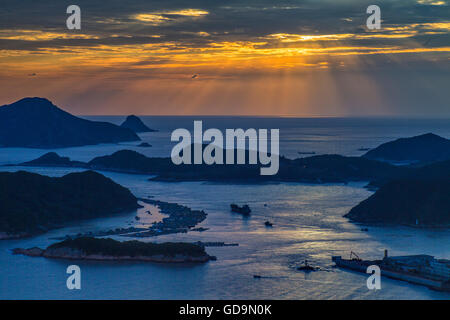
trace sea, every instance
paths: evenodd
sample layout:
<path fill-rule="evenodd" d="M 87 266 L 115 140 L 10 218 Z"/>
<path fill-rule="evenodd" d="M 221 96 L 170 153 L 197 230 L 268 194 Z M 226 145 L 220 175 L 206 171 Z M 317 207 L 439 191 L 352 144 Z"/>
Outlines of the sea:
<path fill-rule="evenodd" d="M 147 225 L 163 217 L 156 207 L 146 204 L 136 211 L 69 225 L 32 238 L 0 241 L 0 299 L 287 299 L 291 300 L 320 299 L 344 300 L 357 299 L 450 299 L 450 294 L 431 290 L 425 287 L 385 278 L 381 278 L 381 290 L 369 290 L 366 283 L 369 275 L 334 268 L 331 256 L 341 255 L 347 259 L 352 251 L 365 260 L 382 258 L 385 249 L 392 255 L 428 254 L 440 258 L 450 259 L 450 229 L 443 228 L 429 229 L 405 227 L 369 226 L 353 223 L 343 217 L 351 208 L 372 194 L 365 186 L 367 182 L 340 184 L 272 183 L 261 184 L 194 182 L 160 182 L 147 180 L 152 176 L 99 171 L 104 175 L 131 190 L 135 196 L 182 204 L 194 209 L 203 210 L 209 215 L 199 226 L 208 230 L 137 239 L 150 242 L 193 241 L 236 243 L 240 245 L 227 247 L 207 247 L 206 251 L 218 259 L 204 264 L 167 264 L 132 262 L 103 262 L 56 260 L 15 255 L 10 252 L 12 248 L 46 247 L 65 235 L 99 231 L 119 227 Z M 159 132 L 139 134 L 142 140 L 153 146 L 148 148 L 140 147 L 138 142 L 55 149 L 0 148 L 0 171 L 13 171 L 24 170 L 51 176 L 60 176 L 83 169 L 69 168 L 29 168 L 11 165 L 34 159 L 51 150 L 74 160 L 86 161 L 124 149 L 134 150 L 151 157 L 168 157 L 175 142 L 170 141 L 171 132 L 179 127 L 193 131 L 193 120 L 203 120 L 203 129 L 216 128 L 221 130 L 238 128 L 280 129 L 280 154 L 289 158 L 311 156 L 304 153 L 361 156 L 364 152 L 360 148 L 373 148 L 384 142 L 431 132 L 450 139 L 450 119 L 362 118 L 300 118 L 189 116 L 140 116 L 145 123 Z M 81 290 L 69 290 L 66 285 L 68 265 L 77 264 L 81 270 Z M 229 211 L 230 203 L 249 204 L 253 213 L 249 219 Z M 124 116 L 92 116 L 84 118 L 121 124 Z M 305 273 L 296 269 L 305 260 L 321 269 L 317 272 Z M 132 237 L 114 236 L 117 240 L 132 240 Z M 274 224 L 270 229 L 263 224 L 267 219 Z M 144 217 L 147 210 L 153 213 L 152 218 Z M 144 219 L 133 219 L 137 215 Z"/>

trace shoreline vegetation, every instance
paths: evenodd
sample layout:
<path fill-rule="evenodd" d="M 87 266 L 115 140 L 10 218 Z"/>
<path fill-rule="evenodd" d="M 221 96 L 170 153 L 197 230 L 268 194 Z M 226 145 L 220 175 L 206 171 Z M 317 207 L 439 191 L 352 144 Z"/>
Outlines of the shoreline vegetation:
<path fill-rule="evenodd" d="M 15 239 L 28 237 L 44 233 L 49 230 L 61 227 L 69 223 L 94 218 L 105 217 L 139 208 L 136 197 L 126 188 L 97 172 L 89 171 L 68 174 L 62 177 L 54 178 L 24 171 L 16 172 L 0 172 L 0 240 Z"/>
<path fill-rule="evenodd" d="M 36 247 L 27 249 L 19 248 L 12 249 L 13 254 L 20 254 L 33 257 L 40 257 L 60 259 L 81 260 L 112 261 L 135 261 L 165 263 L 203 263 L 212 260 L 216 260 L 216 258 L 207 254 L 204 247 L 200 245 L 192 243 L 183 243 L 179 242 L 175 243 L 169 242 L 157 244 L 155 243 L 147 243 L 135 240 L 122 242 L 108 238 L 80 237 L 82 238 L 68 239 L 51 245 L 45 249 Z"/>

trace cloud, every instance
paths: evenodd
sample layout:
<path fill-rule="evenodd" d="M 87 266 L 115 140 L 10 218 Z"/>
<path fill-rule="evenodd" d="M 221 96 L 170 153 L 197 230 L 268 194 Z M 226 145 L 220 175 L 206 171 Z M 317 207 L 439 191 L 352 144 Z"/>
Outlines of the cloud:
<path fill-rule="evenodd" d="M 141 22 L 155 26 L 160 25 L 166 23 L 173 23 L 179 21 L 185 21 L 186 17 L 191 18 L 198 18 L 209 14 L 209 12 L 205 10 L 197 9 L 179 9 L 181 10 L 168 11 L 164 12 L 144 13 L 140 13 L 136 14 L 130 17 Z"/>
<path fill-rule="evenodd" d="M 437 6 L 447 5 L 446 1 L 434 0 L 418 0 L 417 3 L 424 5 L 428 5 Z"/>
<path fill-rule="evenodd" d="M 379 73 L 394 75 L 409 83 L 412 90 L 420 91 L 425 79 L 439 89 L 443 84 L 442 71 L 449 70 L 450 8 L 447 1 L 435 0 L 408 0 L 386 1 L 381 4 L 382 30 L 367 30 L 365 26 L 367 15 L 365 10 L 372 1 L 366 0 L 333 1 L 329 0 L 262 0 L 255 1 L 243 0 L 193 0 L 189 1 L 175 0 L 156 1 L 130 0 L 126 6 L 118 2 L 108 2 L 97 0 L 78 0 L 82 15 L 82 30 L 68 30 L 65 25 L 66 13 L 64 3 L 47 0 L 36 1 L 28 0 L 17 1 L 3 0 L 2 5 L 7 9 L 0 11 L 0 76 L 9 79 L 23 79 L 13 83 L 20 89 L 20 81 L 29 81 L 27 74 L 38 73 L 40 82 L 50 88 L 62 89 L 55 83 L 62 77 L 67 77 L 66 88 L 77 87 L 74 80 L 97 79 L 95 85 L 82 87 L 86 105 L 92 105 L 95 94 L 92 90 L 105 86 L 105 94 L 111 92 L 116 83 L 128 83 L 131 88 L 146 88 L 147 81 L 163 82 L 159 92 L 151 92 L 163 102 L 163 91 L 169 96 L 185 89 L 192 95 L 196 90 L 211 99 L 221 85 L 205 83 L 235 84 L 235 89 L 222 88 L 242 98 L 241 107 L 244 108 L 244 89 L 253 86 L 265 91 L 261 78 L 268 77 L 272 89 L 284 92 L 286 111 L 290 102 L 295 110 L 295 86 L 289 82 L 301 82 L 308 96 L 307 83 L 301 79 L 312 77 L 318 86 L 322 80 L 329 84 L 327 91 L 340 86 L 331 79 L 348 79 L 341 74 L 348 73 L 366 80 L 368 93 L 370 83 L 387 79 Z M 445 100 L 437 89 L 433 89 L 433 99 L 440 103 Z M 237 101 L 223 93 L 224 105 Z M 193 74 L 201 74 L 201 81 L 190 81 Z M 166 81 L 175 87 L 173 92 L 165 87 Z M 410 70 L 421 70 L 419 75 L 411 76 Z M 189 87 L 201 82 L 202 89 Z M 312 97 L 306 102 L 319 106 Z M 203 110 L 212 100 L 205 98 Z M 324 101 L 332 103 L 331 93 Z M 409 91 L 403 93 L 406 102 Z M 139 94 L 145 95 L 147 91 L 143 89 Z M 351 92 L 351 84 L 345 89 Z M 345 98 L 350 101 L 350 92 Z M 30 86 L 38 85 L 35 80 Z M 281 96 L 274 93 L 273 98 Z"/>

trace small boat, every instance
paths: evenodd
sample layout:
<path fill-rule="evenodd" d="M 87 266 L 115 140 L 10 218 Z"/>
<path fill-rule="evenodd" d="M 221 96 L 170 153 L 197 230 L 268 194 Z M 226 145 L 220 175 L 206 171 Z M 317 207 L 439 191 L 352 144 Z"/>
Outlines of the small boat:
<path fill-rule="evenodd" d="M 301 266 L 297 267 L 297 270 L 307 272 L 317 271 L 317 268 L 309 265 L 306 259 Z"/>
<path fill-rule="evenodd" d="M 241 207 L 235 204 L 231 204 L 230 207 L 231 207 L 231 211 L 234 212 L 239 213 L 245 215 L 250 215 L 251 211 L 250 207 L 246 204 Z"/>
<path fill-rule="evenodd" d="M 151 145 L 150 144 L 146 142 L 142 142 L 142 143 L 137 146 L 140 147 L 151 147 Z"/>
<path fill-rule="evenodd" d="M 266 227 L 271 227 L 274 225 L 269 221 L 265 221 L 265 223 L 264 223 Z"/>
<path fill-rule="evenodd" d="M 259 275 L 253 275 L 253 278 L 257 279 L 261 279 L 262 277 Z"/>

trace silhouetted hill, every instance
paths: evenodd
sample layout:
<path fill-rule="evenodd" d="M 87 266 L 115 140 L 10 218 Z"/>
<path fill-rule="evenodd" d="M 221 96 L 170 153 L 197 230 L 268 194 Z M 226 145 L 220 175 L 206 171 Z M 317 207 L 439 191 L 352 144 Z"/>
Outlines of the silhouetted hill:
<path fill-rule="evenodd" d="M 90 145 L 102 143 L 114 143 L 126 141 L 135 141 L 141 139 L 132 131 L 110 123 L 85 120 L 72 115 L 60 109 L 51 103 L 49 100 L 41 98 L 24 98 L 14 103 L 0 107 L 0 146 L 7 147 L 54 148 Z"/>
<path fill-rule="evenodd" d="M 367 181 L 375 178 L 379 179 L 389 177 L 395 174 L 399 174 L 408 169 L 391 165 L 386 163 L 359 157 L 347 157 L 339 155 L 320 155 L 316 156 L 308 157 L 291 160 L 288 166 L 284 167 L 280 167 L 279 175 L 290 176 L 300 176 L 306 179 L 312 180 L 319 179 L 325 182 L 342 181 Z"/>
<path fill-rule="evenodd" d="M 129 150 L 122 150 L 114 153 L 112 155 L 97 157 L 87 163 L 88 168 L 100 170 L 107 170 L 125 172 L 147 174 L 154 174 L 168 170 L 171 168 L 175 167 L 170 158 L 149 158 L 137 152 Z"/>
<path fill-rule="evenodd" d="M 53 178 L 23 171 L 13 173 L 7 172 L 0 172 L 0 233 L 19 234 L 29 235 L 45 231 L 72 221 L 110 215 L 116 213 L 137 208 L 137 200 L 130 191 L 100 174 L 93 171 L 87 171 L 79 173 L 72 173 L 59 178 Z"/>
<path fill-rule="evenodd" d="M 365 158 L 386 161 L 411 161 L 427 163 L 446 160 L 450 160 L 450 140 L 444 138 L 431 133 L 426 134 L 408 138 L 403 138 L 383 144 L 376 148 L 369 151 L 362 156 Z"/>
<path fill-rule="evenodd" d="M 448 161 L 444 161 L 433 163 L 416 169 L 408 176 L 412 179 L 430 180 L 437 179 L 450 179 L 450 160 L 446 160 Z"/>
<path fill-rule="evenodd" d="M 333 182 L 366 181 L 377 179 L 387 179 L 392 176 L 408 170 L 408 168 L 394 166 L 389 164 L 358 157 L 347 157 L 336 155 L 326 155 L 303 158 L 293 160 L 281 157 L 278 175 L 270 176 L 260 176 L 260 165 L 216 165 L 208 165 L 204 164 L 198 165 L 173 165 L 171 158 L 149 158 L 137 152 L 128 150 L 121 150 L 111 155 L 98 157 L 87 163 L 70 161 L 69 159 L 47 154 L 40 158 L 20 165 L 27 166 L 76 166 L 85 168 L 142 174 L 152 174 L 157 176 L 152 180 L 169 181 L 229 181 L 252 182 L 277 181 L 308 182 L 312 183 Z"/>
<path fill-rule="evenodd" d="M 153 180 L 166 181 L 233 181 L 252 182 L 277 181 L 296 182 L 319 183 L 330 183 L 356 181 L 368 181 L 372 179 L 386 177 L 405 169 L 380 162 L 357 157 L 346 157 L 338 155 L 322 155 L 317 156 L 296 159 L 292 160 L 284 157 L 280 157 L 279 162 L 279 170 L 277 174 L 272 176 L 264 176 L 260 175 L 260 165 L 182 165 L 178 166 L 174 169 L 161 171 Z"/>
<path fill-rule="evenodd" d="M 345 216 L 354 221 L 365 223 L 376 223 L 399 224 L 415 225 L 417 220 L 419 226 L 440 226 L 450 224 L 450 180 L 419 180 L 407 179 L 403 180 L 392 181 L 383 186 L 373 195 L 356 206 Z"/>
<path fill-rule="evenodd" d="M 379 177 L 374 180 L 370 181 L 370 186 L 379 187 L 391 181 L 396 180 L 427 180 L 450 179 L 450 160 L 445 161 L 437 162 L 431 164 L 420 167 L 404 167 L 404 170 L 400 170 L 389 176 Z"/>
<path fill-rule="evenodd" d="M 41 166 L 46 167 L 50 166 L 61 167 L 78 167 L 82 168 L 87 167 L 86 163 L 78 161 L 73 161 L 68 158 L 70 157 L 60 157 L 57 153 L 53 152 L 49 152 L 36 159 L 26 162 L 21 165 L 26 166 L 37 166 L 37 167 Z"/>
<path fill-rule="evenodd" d="M 154 132 L 158 130 L 151 129 L 143 123 L 141 119 L 134 115 L 129 115 L 126 119 L 120 126 L 124 128 L 127 128 L 137 133 L 144 132 Z"/>

